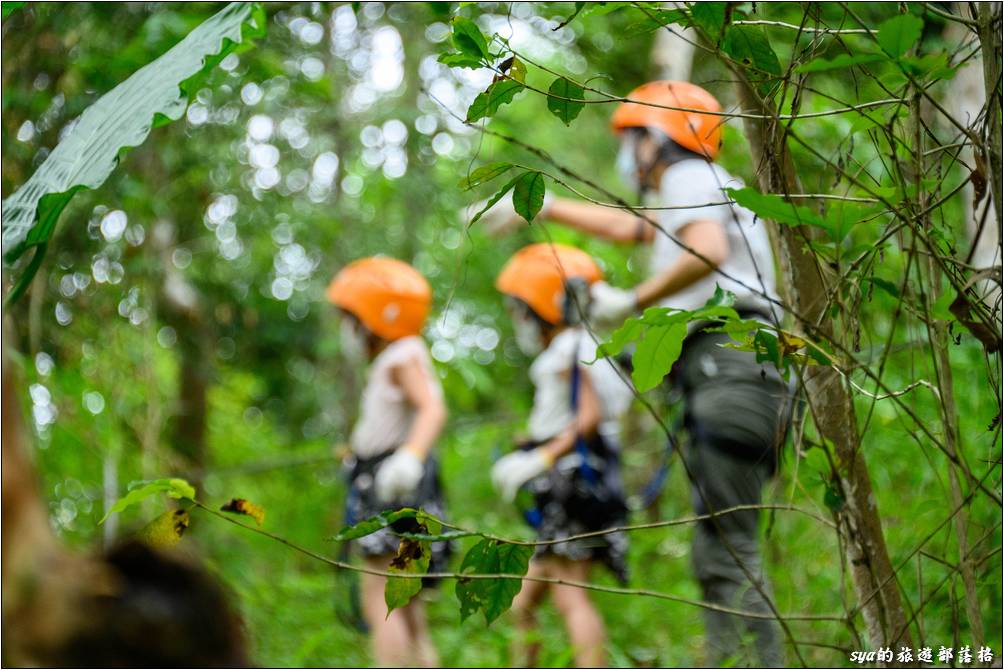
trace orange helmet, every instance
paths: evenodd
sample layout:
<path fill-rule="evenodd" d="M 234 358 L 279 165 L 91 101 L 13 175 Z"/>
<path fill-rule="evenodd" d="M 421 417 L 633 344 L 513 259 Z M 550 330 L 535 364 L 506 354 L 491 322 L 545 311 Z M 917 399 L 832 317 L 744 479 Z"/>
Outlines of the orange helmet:
<path fill-rule="evenodd" d="M 344 267 L 334 278 L 327 289 L 327 296 L 330 302 L 354 315 L 373 333 L 387 340 L 393 340 L 412 335 L 418 335 L 428 314 L 431 302 L 431 289 L 425 278 L 408 264 L 395 259 L 383 257 L 370 257 L 357 260 Z"/>
<path fill-rule="evenodd" d="M 684 111 L 665 107 L 683 108 L 708 112 L 720 112 L 721 108 L 716 99 L 704 89 L 689 82 L 660 80 L 647 83 L 633 90 L 627 97 L 634 102 L 621 103 L 615 111 L 611 119 L 612 128 L 616 132 L 633 127 L 653 127 L 662 131 L 679 145 L 713 160 L 718 153 L 721 145 L 721 117 L 711 114 L 704 114 L 699 111 Z"/>
<path fill-rule="evenodd" d="M 536 243 L 526 246 L 511 257 L 497 278 L 496 287 L 502 293 L 522 300 L 538 315 L 547 322 L 556 325 L 562 321 L 562 304 L 565 293 L 565 282 L 575 278 L 584 279 L 589 285 L 602 278 L 602 271 L 592 258 L 580 249 L 561 244 Z"/>

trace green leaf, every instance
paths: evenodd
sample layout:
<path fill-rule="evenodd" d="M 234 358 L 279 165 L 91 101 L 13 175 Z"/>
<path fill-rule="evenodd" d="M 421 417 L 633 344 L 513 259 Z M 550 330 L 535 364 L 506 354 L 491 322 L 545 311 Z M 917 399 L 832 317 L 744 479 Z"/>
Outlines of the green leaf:
<path fill-rule="evenodd" d="M 184 479 L 176 478 L 164 478 L 145 482 L 138 482 L 130 486 L 130 491 L 111 506 L 99 523 L 103 523 L 111 514 L 121 512 L 149 497 L 159 492 L 163 492 L 176 499 L 185 499 L 194 501 L 196 492 L 193 486 Z"/>
<path fill-rule="evenodd" d="M 345 527 L 331 539 L 338 541 L 348 541 L 369 535 L 389 526 L 399 520 L 414 518 L 420 513 L 411 507 L 397 510 L 389 510 L 351 526 Z"/>
<path fill-rule="evenodd" d="M 452 41 L 455 47 L 462 53 L 470 57 L 482 59 L 488 59 L 489 53 L 486 38 L 472 20 L 458 16 L 452 20 Z"/>
<path fill-rule="evenodd" d="M 646 17 L 642 21 L 630 25 L 622 31 L 623 36 L 628 37 L 636 37 L 665 27 L 672 24 L 683 24 L 686 20 L 686 13 L 678 9 L 662 10 L 648 12 Z"/>
<path fill-rule="evenodd" d="M 711 42 L 717 44 L 725 22 L 726 2 L 697 2 L 690 5 L 690 12 L 693 23 L 703 31 Z"/>
<path fill-rule="evenodd" d="M 525 83 L 527 71 L 526 65 L 522 61 L 517 58 L 513 57 L 512 62 L 509 67 L 508 76 L 512 79 L 521 83 Z"/>
<path fill-rule="evenodd" d="M 644 325 L 639 317 L 632 317 L 625 320 L 623 324 L 611 334 L 610 338 L 605 343 L 601 344 L 597 351 L 597 358 L 618 356 L 622 353 L 626 346 L 638 339 L 644 330 Z"/>
<path fill-rule="evenodd" d="M 582 87 L 563 77 L 557 77 L 548 89 L 547 108 L 567 126 L 575 119 L 584 107 L 584 102 L 578 102 L 584 100 L 584 91 Z"/>
<path fill-rule="evenodd" d="M 5 1 L 0 6 L 0 12 L 2 12 L 2 20 L 4 20 L 15 11 L 24 6 L 27 2 Z"/>
<path fill-rule="evenodd" d="M 190 521 L 189 511 L 182 509 L 167 510 L 134 534 L 134 539 L 156 549 L 164 549 L 169 548 L 177 544 L 183 536 L 189 525 Z"/>
<path fill-rule="evenodd" d="M 715 291 L 712 297 L 706 302 L 705 307 L 716 307 L 721 306 L 730 307 L 734 305 L 735 301 L 735 294 L 730 291 L 722 289 L 721 286 L 716 283 Z"/>
<path fill-rule="evenodd" d="M 903 57 L 900 62 L 904 68 L 917 78 L 933 81 L 953 78 L 959 66 L 952 67 L 948 53 L 943 52 L 919 56 Z"/>
<path fill-rule="evenodd" d="M 520 177 L 516 177 L 509 181 L 502 189 L 495 193 L 492 197 L 488 199 L 484 207 L 474 215 L 468 225 L 468 226 L 472 226 L 482 217 L 484 213 L 494 205 L 512 189 Z"/>
<path fill-rule="evenodd" d="M 463 68 L 476 69 L 484 66 L 483 62 L 480 58 L 474 57 L 464 53 L 456 52 L 449 52 L 440 55 L 437 61 L 451 67 L 458 67 Z"/>
<path fill-rule="evenodd" d="M 864 277 L 864 281 L 869 282 L 892 297 L 898 299 L 900 296 L 900 292 L 897 285 L 885 279 L 874 276 Z"/>
<path fill-rule="evenodd" d="M 258 4 L 232 3 L 197 27 L 175 46 L 107 93 L 84 111 L 72 128 L 27 181 L 3 202 L 2 243 L 5 261 L 12 264 L 31 247 L 40 247 L 50 239 L 61 213 L 75 192 L 83 188 L 93 189 L 102 185 L 114 169 L 122 152 L 143 143 L 154 126 L 182 117 L 190 97 L 206 72 L 239 45 L 264 33 L 266 19 Z"/>
<path fill-rule="evenodd" d="M 494 115 L 502 105 L 510 102 L 525 87 L 521 83 L 512 79 L 502 79 L 493 83 L 475 98 L 468 110 L 466 120 L 468 122 L 473 122 L 485 117 Z"/>
<path fill-rule="evenodd" d="M 455 592 L 460 604 L 460 613 L 462 621 L 480 609 L 483 613 L 488 625 L 511 607 L 512 601 L 521 588 L 521 578 L 467 579 L 462 577 L 457 580 Z M 507 574 L 525 576 L 533 550 L 532 546 L 511 544 L 485 538 L 473 546 L 465 556 L 460 569 L 460 573 L 477 574 Z"/>
<path fill-rule="evenodd" d="M 385 602 L 388 608 L 388 615 L 395 609 L 406 605 L 422 590 L 422 576 L 428 572 L 431 556 L 430 541 L 402 538 L 397 554 L 387 570 L 392 573 L 415 576 L 396 578 L 387 578 L 385 585 Z M 430 517 L 425 517 L 423 522 L 419 524 L 418 531 L 422 534 L 438 534 L 442 527 Z"/>
<path fill-rule="evenodd" d="M 512 200 L 515 211 L 530 224 L 542 207 L 546 189 L 543 173 L 534 171 L 528 171 L 516 178 Z"/>
<path fill-rule="evenodd" d="M 795 205 L 786 201 L 782 197 L 772 194 L 762 194 L 750 187 L 740 189 L 726 189 L 727 193 L 740 205 L 752 211 L 758 216 L 775 222 L 793 226 L 804 225 L 810 225 L 822 228 L 829 232 L 832 227 L 825 219 L 806 207 Z"/>
<path fill-rule="evenodd" d="M 674 322 L 664 326 L 653 326 L 648 328 L 638 342 L 636 350 L 632 358 L 633 367 L 632 378 L 638 391 L 645 392 L 659 385 L 668 373 L 681 353 L 683 341 L 687 334 L 687 326 L 685 322 Z"/>
<path fill-rule="evenodd" d="M 879 26 L 876 38 L 883 50 L 893 57 L 900 58 L 920 39 L 924 23 L 922 18 L 912 14 L 901 14 L 882 22 Z"/>
<path fill-rule="evenodd" d="M 458 183 L 458 187 L 463 190 L 469 190 L 475 187 L 492 180 L 514 167 L 513 164 L 504 162 L 495 162 L 476 169 Z"/>
<path fill-rule="evenodd" d="M 753 80 L 759 84 L 759 88 L 762 94 L 767 94 L 774 78 L 781 74 L 781 65 L 767 37 L 765 30 L 760 26 L 736 25 L 730 25 L 727 29 L 721 48 L 735 60 L 745 65 Z"/>
<path fill-rule="evenodd" d="M 802 73 L 806 73 L 827 71 L 837 69 L 846 69 L 851 67 L 857 65 L 888 60 L 886 56 L 881 54 L 842 54 L 830 60 L 820 57 L 796 67 L 796 71 Z"/>

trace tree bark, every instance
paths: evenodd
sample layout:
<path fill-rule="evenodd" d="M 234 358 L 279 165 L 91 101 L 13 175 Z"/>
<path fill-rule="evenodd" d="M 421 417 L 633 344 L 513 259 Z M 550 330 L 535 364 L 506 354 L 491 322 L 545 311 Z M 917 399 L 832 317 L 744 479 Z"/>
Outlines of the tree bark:
<path fill-rule="evenodd" d="M 861 449 L 852 397 L 846 381 L 833 366 L 807 366 L 802 380 L 812 408 L 822 408 L 813 418 L 821 436 L 832 445 L 837 465 L 836 475 L 843 500 L 835 515 L 867 634 L 872 645 L 893 648 L 912 645 L 895 574 L 887 550 L 880 517 L 875 502 L 869 471 Z M 804 320 L 799 326 L 809 330 L 817 337 L 838 338 L 827 316 L 829 288 L 825 271 L 807 249 L 807 243 L 820 233 L 809 226 L 795 227 L 781 226 L 773 235 L 780 248 L 778 256 L 792 306 Z M 762 100 L 741 69 L 729 64 L 736 77 L 740 102 L 744 112 L 766 117 L 762 119 L 744 119 L 745 131 L 757 169 L 757 177 L 762 192 L 790 195 L 801 193 L 801 186 L 786 144 L 783 125 L 773 119 L 776 111 L 771 103 Z M 854 332 L 853 316 L 845 315 L 842 332 Z"/>

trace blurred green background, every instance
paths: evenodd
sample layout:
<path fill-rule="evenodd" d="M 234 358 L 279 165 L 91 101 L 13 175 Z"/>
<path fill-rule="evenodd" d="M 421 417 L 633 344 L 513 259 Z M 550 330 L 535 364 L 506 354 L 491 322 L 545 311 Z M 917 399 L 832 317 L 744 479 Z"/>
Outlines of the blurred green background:
<path fill-rule="evenodd" d="M 324 301 L 324 287 L 340 266 L 361 255 L 386 254 L 410 261 L 431 280 L 436 302 L 426 333 L 452 413 L 440 447 L 452 521 L 506 536 L 529 536 L 510 506 L 500 503 L 486 476 L 495 449 L 506 449 L 529 409 L 530 388 L 493 280 L 508 255 L 531 240 L 558 239 L 581 245 L 600 259 L 611 283 L 624 286 L 642 276 L 646 256 L 538 224 L 506 239 L 489 239 L 478 226 L 468 230 L 459 211 L 493 191 L 461 192 L 456 183 L 475 166 L 499 159 L 547 168 L 538 158 L 466 127 L 455 118 L 492 79 L 489 71 L 451 70 L 435 60 L 448 47 L 450 17 L 461 12 L 547 67 L 620 95 L 660 73 L 651 56 L 656 38 L 637 8 L 597 11 L 555 30 L 573 8 L 557 3 L 267 3 L 268 33 L 253 49 L 224 59 L 180 121 L 155 131 L 144 145 L 129 152 L 103 188 L 78 194 L 65 213 L 38 278 L 11 313 L 24 388 L 20 391 L 54 528 L 73 547 L 95 547 L 126 535 L 166 508 L 155 498 L 100 527 L 104 509 L 135 480 L 179 475 L 199 484 L 200 498 L 212 506 L 242 496 L 266 508 L 266 529 L 333 558 L 340 548 L 327 540 L 342 524 L 343 479 L 333 453 L 351 427 L 364 374 L 341 359 L 334 311 Z M 32 173 L 80 111 L 220 8 L 216 3 L 29 3 L 3 20 L 2 189 L 6 198 Z M 370 665 L 367 638 L 337 614 L 349 606 L 350 581 L 319 562 L 196 511 L 182 546 L 204 558 L 232 592 L 246 620 L 254 660 L 263 666 Z M 927 645 L 970 644 L 959 577 L 945 564 L 959 560 L 951 524 L 939 528 L 950 508 L 945 458 L 895 404 L 858 397 L 861 430 L 894 565 L 911 556 L 899 579 Z M 801 514 L 765 514 L 765 553 L 781 613 L 843 615 L 854 599 L 834 532 Z M 692 665 L 703 661 L 701 612 L 691 605 L 637 596 L 594 594 L 608 624 L 610 663 L 633 667 Z M 489 122 L 493 129 L 519 138 L 631 200 L 614 172 L 615 139 L 608 130 L 609 105 L 588 105 L 570 128 L 551 115 L 541 97 L 525 92 Z M 956 324 L 951 354 L 965 454 L 977 472 L 1000 460 L 999 406 L 988 386 L 1000 363 Z M 854 304 L 861 322 L 857 354 L 864 365 L 886 356 L 881 379 L 895 390 L 934 373 L 919 320 L 892 329 L 893 295 L 863 289 Z M 506 666 L 512 627 L 505 618 L 488 627 L 476 616 L 461 625 L 451 583 L 424 594 L 443 663 L 458 666 Z M 632 534 L 632 586 L 700 599 L 689 565 L 689 526 Z M 989 645 L 1001 652 L 1000 507 L 978 496 L 969 507 L 969 531 Z M 825 155 L 854 161 L 881 183 L 883 146 L 855 116 L 829 116 L 798 127 Z M 767 500 L 800 505 L 827 517 L 818 448 L 801 457 L 790 451 Z M 625 460 L 629 488 L 636 491 L 646 482 L 664 447 L 658 429 L 638 404 L 630 415 Z M 846 650 L 860 648 L 845 625 L 832 622 L 791 622 L 811 665 L 847 664 Z M 883 97 L 881 81 L 836 72 L 816 80 L 803 112 Z M 658 503 L 635 522 L 689 515 L 689 484 L 676 466 Z M 566 667 L 572 661 L 560 622 L 550 611 L 542 617 L 543 664 Z M 698 52 L 692 76 L 730 107 L 735 99 L 724 67 Z M 741 123 L 725 125 L 725 167 L 755 184 Z M 961 196 L 940 207 L 933 223 L 949 243 L 965 246 Z M 829 192 L 839 181 L 818 159 L 795 147 L 807 191 Z M 890 246 L 868 264 L 875 277 L 899 284 L 904 265 L 897 247 Z M 940 434 L 937 397 L 923 387 L 909 395 L 914 414 Z M 860 225 L 853 229 L 843 252 L 875 244 L 882 226 Z M 758 16 L 797 22 L 801 8 L 757 3 Z M 926 16 L 925 49 L 944 47 L 943 26 Z M 880 21 L 897 10 L 880 2 L 858 10 L 867 21 Z M 844 20 L 838 5 L 814 9 L 833 24 Z M 783 60 L 791 55 L 790 37 L 783 33 L 774 46 Z M 551 77 L 531 67 L 529 81 L 545 88 Z M 651 397 L 668 417 L 675 411 L 654 391 Z M 1000 491 L 999 470 L 987 484 Z"/>

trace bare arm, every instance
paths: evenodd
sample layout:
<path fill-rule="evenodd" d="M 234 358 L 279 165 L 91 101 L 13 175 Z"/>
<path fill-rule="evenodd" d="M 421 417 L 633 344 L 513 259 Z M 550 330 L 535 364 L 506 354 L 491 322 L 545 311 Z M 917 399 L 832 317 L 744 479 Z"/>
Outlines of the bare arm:
<path fill-rule="evenodd" d="M 682 243 L 702 255 L 708 262 L 689 252 L 682 255 L 677 262 L 660 273 L 641 283 L 634 289 L 639 307 L 647 307 L 703 278 L 719 267 L 727 259 L 730 252 L 728 240 L 723 226 L 717 221 L 705 219 L 692 221 L 680 229 L 677 236 Z"/>
<path fill-rule="evenodd" d="M 412 357 L 392 369 L 392 379 L 402 390 L 409 403 L 415 408 L 416 413 L 405 444 L 417 454 L 424 458 L 429 454 L 444 426 L 447 414 L 443 399 L 437 394 L 432 392 L 433 384 L 427 369 L 418 358 Z"/>
<path fill-rule="evenodd" d="M 622 210 L 565 198 L 554 198 L 542 214 L 543 217 L 555 222 L 610 241 L 629 243 L 651 243 L 654 239 L 654 229 L 647 221 L 628 212 Z"/>
<path fill-rule="evenodd" d="M 576 436 L 588 437 L 595 434 L 601 420 L 601 411 L 599 398 L 593 386 L 587 371 L 580 368 L 578 410 L 573 424 L 556 436 L 540 447 L 547 454 L 552 462 L 572 449 L 575 443 Z"/>

